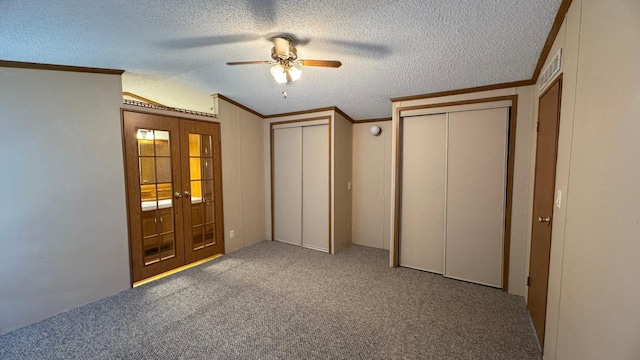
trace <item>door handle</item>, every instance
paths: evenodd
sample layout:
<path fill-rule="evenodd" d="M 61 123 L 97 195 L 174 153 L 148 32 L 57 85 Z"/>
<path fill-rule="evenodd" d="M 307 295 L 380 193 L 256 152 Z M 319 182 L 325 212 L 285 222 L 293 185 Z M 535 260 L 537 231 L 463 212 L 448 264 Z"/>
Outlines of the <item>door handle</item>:
<path fill-rule="evenodd" d="M 175 192 L 174 195 L 174 197 L 178 199 L 182 197 L 182 194 L 179 192 Z"/>
<path fill-rule="evenodd" d="M 183 193 L 186 198 L 189 198 L 190 196 L 191 195 L 189 190 L 185 190 Z"/>
<path fill-rule="evenodd" d="M 550 217 L 544 217 L 544 218 L 540 216 L 538 218 L 538 222 L 541 223 L 545 223 L 550 224 Z"/>

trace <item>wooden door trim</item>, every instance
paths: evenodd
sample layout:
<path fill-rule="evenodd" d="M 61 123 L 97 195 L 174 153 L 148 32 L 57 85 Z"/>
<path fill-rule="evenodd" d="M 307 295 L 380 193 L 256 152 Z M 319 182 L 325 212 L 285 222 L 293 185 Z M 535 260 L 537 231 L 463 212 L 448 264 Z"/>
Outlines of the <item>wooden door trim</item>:
<path fill-rule="evenodd" d="M 121 120 L 120 118 L 121 132 L 122 158 L 124 173 L 125 195 L 126 214 L 127 222 L 128 246 L 129 271 L 130 279 L 129 278 L 130 287 L 133 287 L 134 282 L 133 273 L 133 261 L 132 244 L 131 240 L 132 236 L 132 225 L 130 219 L 130 212 L 129 210 L 131 205 L 129 198 L 129 185 L 127 165 L 127 158 L 125 136 L 124 111 L 129 111 L 122 108 L 120 110 Z"/>
<path fill-rule="evenodd" d="M 332 181 L 333 177 L 332 156 L 332 144 L 334 143 L 332 133 L 333 122 L 335 118 L 334 116 L 329 117 L 328 130 L 328 251 L 330 255 L 333 251 L 332 240 L 332 213 L 333 215 L 332 206 Z M 346 114 L 342 113 L 345 118 L 349 120 L 352 124 L 353 122 Z"/>
<path fill-rule="evenodd" d="M 219 117 L 209 117 L 202 115 L 179 112 L 174 111 L 170 110 L 149 108 L 140 108 L 133 105 L 124 104 L 124 106 L 120 108 L 121 112 L 128 112 L 151 115 L 169 117 L 181 120 L 185 120 L 202 122 L 209 123 L 216 123 L 220 124 Z"/>
<path fill-rule="evenodd" d="M 540 105 L 542 100 L 553 87 L 558 83 L 558 110 L 556 115 L 558 124 L 555 135 L 555 156 L 552 176 L 553 180 L 553 188 L 552 193 L 555 194 L 555 180 L 557 172 L 557 165 L 558 145 L 561 115 L 562 97 L 563 73 L 560 73 L 560 75 L 556 77 L 538 97 L 538 117 L 535 122 L 538 123 L 540 118 Z M 533 235 L 535 222 L 537 221 L 535 211 L 536 186 L 537 178 L 535 175 L 535 168 L 538 162 L 537 154 L 538 150 L 538 137 L 539 133 L 537 133 L 536 140 L 536 154 L 534 168 L 534 181 L 533 185 L 534 189 L 533 194 L 532 213 L 531 217 L 532 221 L 530 234 L 531 236 L 531 240 L 529 258 L 529 270 L 526 276 L 531 277 L 531 271 L 533 250 Z M 555 212 L 554 206 L 552 203 L 550 216 L 551 220 L 549 225 L 550 231 L 550 236 L 552 236 L 553 222 L 553 215 Z M 546 327 L 546 317 L 548 306 L 548 299 L 545 299 L 544 308 L 545 317 L 543 329 Z M 540 336 L 540 346 L 544 351 L 544 342 L 546 331 L 543 332 L 542 336 Z M 548 277 L 547 279 L 547 298 L 548 296 Z M 529 302 L 529 298 L 527 293 L 527 302 Z M 551 253 L 549 251 L 549 263 Z"/>
<path fill-rule="evenodd" d="M 395 115 L 398 120 L 395 125 L 396 143 L 395 170 L 395 193 L 393 227 L 392 267 L 399 267 L 399 225 L 402 190 L 401 182 L 402 162 L 402 125 L 403 119 L 400 115 L 402 111 L 406 110 L 427 109 L 431 108 L 483 103 L 507 100 L 511 101 L 509 115 L 507 166 L 506 197 L 503 254 L 503 283 L 502 288 L 505 292 L 508 291 L 511 232 L 514 170 L 515 157 L 517 115 L 518 94 L 504 96 L 483 98 L 460 101 L 431 104 L 416 106 L 398 107 L 395 111 Z"/>
<path fill-rule="evenodd" d="M 275 201 L 274 192 L 274 126 L 286 124 L 305 123 L 305 122 L 321 120 L 328 120 L 328 128 L 329 134 L 328 138 L 329 164 L 328 172 L 329 180 L 329 194 L 328 198 L 329 206 L 328 221 L 329 225 L 328 232 L 328 249 L 329 253 L 332 253 L 332 244 L 331 240 L 332 236 L 332 221 L 331 217 L 332 213 L 331 207 L 332 201 L 332 191 L 331 187 L 332 167 L 331 153 L 332 145 L 332 116 L 324 116 L 322 117 L 317 117 L 306 119 L 282 121 L 278 122 L 270 122 L 270 129 L 270 189 L 271 207 L 270 205 L 271 219 L 271 241 L 275 241 L 274 199 Z"/>

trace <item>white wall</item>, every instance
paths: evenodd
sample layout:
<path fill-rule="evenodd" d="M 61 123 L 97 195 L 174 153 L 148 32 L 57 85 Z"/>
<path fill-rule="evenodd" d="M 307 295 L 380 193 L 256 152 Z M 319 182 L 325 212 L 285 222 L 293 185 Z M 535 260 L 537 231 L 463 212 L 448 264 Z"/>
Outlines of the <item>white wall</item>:
<path fill-rule="evenodd" d="M 0 335 L 7 332 L 129 288 L 130 279 L 120 112 L 122 101 L 120 76 L 40 70 L 0 68 L 0 127 L 0 186 L 5 194 L 0 209 Z"/>
<path fill-rule="evenodd" d="M 390 220 L 389 215 L 390 211 L 391 151 L 391 121 L 369 123 L 353 123 L 353 180 L 352 195 L 353 199 L 352 212 L 352 243 L 388 250 L 390 242 Z M 376 124 L 383 130 L 379 136 L 373 136 L 368 129 Z"/>
<path fill-rule="evenodd" d="M 332 195 L 334 204 L 332 213 L 333 221 L 334 252 L 337 252 L 351 245 L 352 233 L 352 192 L 348 185 L 352 182 L 352 167 L 353 127 L 351 123 L 340 114 L 335 113 L 332 130 L 334 139 L 333 144 L 334 155 L 332 164 L 334 173 Z"/>
<path fill-rule="evenodd" d="M 514 166 L 514 182 L 512 198 L 512 216 L 508 291 L 513 294 L 525 296 L 526 277 L 528 273 L 528 262 L 531 232 L 531 214 L 533 186 L 533 171 L 534 155 L 532 148 L 535 132 L 535 122 L 533 116 L 533 86 L 511 88 L 473 93 L 392 103 L 395 115 L 398 108 L 402 107 L 451 102 L 482 98 L 486 98 L 518 94 L 516 136 L 516 144 Z M 398 120 L 395 116 L 390 126 L 392 130 L 391 177 L 391 191 L 389 211 L 389 221 L 393 225 L 395 194 L 395 171 L 396 127 Z M 391 226 L 389 232 L 390 247 L 393 247 L 393 229 Z"/>
<path fill-rule="evenodd" d="M 552 259 L 549 297 L 547 323 L 547 340 L 545 344 L 545 359 L 640 359 L 640 283 L 637 276 L 640 271 L 640 221 L 640 101 L 640 73 L 636 70 L 640 59 L 640 24 L 637 20 L 640 10 L 640 3 L 634 0 L 624 0 L 605 2 L 594 0 L 574 0 L 567 16 L 564 44 L 567 56 L 564 69 L 561 122 L 561 131 L 566 130 L 569 134 L 561 135 L 559 147 L 563 155 L 563 163 L 559 163 L 556 186 L 560 188 L 566 187 L 565 210 L 554 215 L 554 232 L 552 238 Z"/>

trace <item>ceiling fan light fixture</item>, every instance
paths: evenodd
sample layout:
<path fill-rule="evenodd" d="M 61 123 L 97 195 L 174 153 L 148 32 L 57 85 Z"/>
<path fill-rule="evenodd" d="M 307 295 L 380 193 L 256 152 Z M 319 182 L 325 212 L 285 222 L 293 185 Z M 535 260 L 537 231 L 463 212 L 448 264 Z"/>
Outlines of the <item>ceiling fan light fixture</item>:
<path fill-rule="evenodd" d="M 277 64 L 272 67 L 271 67 L 270 71 L 276 82 L 281 83 L 286 83 L 287 81 L 287 76 L 286 71 L 283 65 L 279 64 Z"/>
<path fill-rule="evenodd" d="M 290 65 L 277 64 L 270 68 L 271 74 L 278 83 L 284 83 L 296 81 L 300 78 L 302 72 L 300 68 Z"/>
<path fill-rule="evenodd" d="M 290 67 L 289 67 L 288 71 L 291 77 L 292 81 L 294 81 L 298 80 L 301 76 L 302 71 L 298 67 L 292 66 Z"/>

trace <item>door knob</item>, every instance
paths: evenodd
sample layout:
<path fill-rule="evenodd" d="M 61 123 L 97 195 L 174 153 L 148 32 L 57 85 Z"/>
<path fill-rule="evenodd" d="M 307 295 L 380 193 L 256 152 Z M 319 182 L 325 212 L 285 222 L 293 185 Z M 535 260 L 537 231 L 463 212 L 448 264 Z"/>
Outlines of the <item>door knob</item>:
<path fill-rule="evenodd" d="M 183 192 L 183 193 L 186 198 L 189 198 L 191 194 L 190 195 L 190 191 L 186 190 Z"/>
<path fill-rule="evenodd" d="M 183 195 L 179 192 L 175 192 L 174 197 L 177 198 L 181 198 L 182 196 Z"/>
<path fill-rule="evenodd" d="M 538 222 L 541 223 L 546 223 L 550 224 L 550 217 L 544 217 L 544 218 L 540 216 L 538 218 Z"/>

